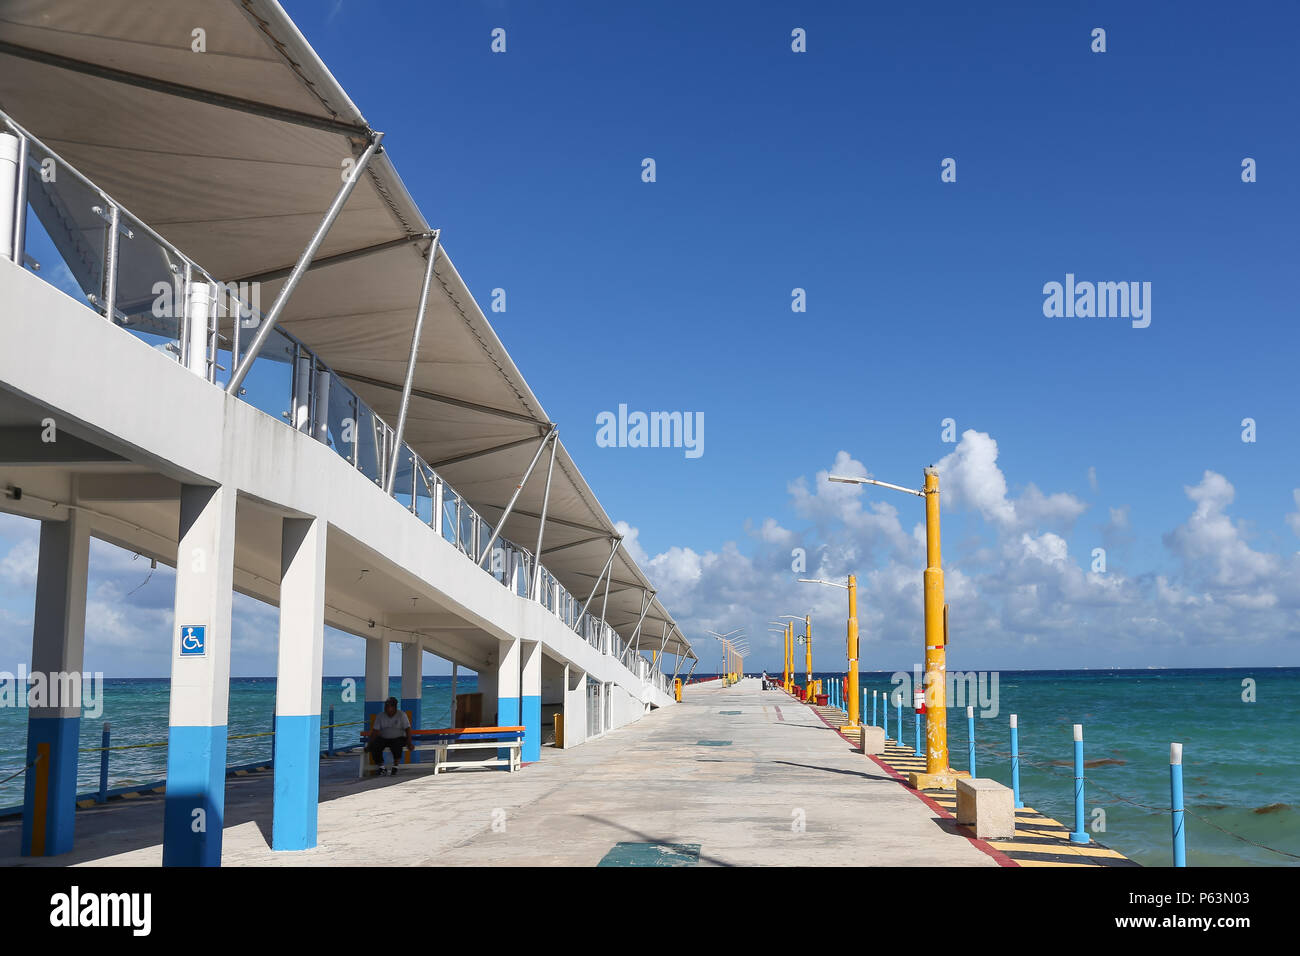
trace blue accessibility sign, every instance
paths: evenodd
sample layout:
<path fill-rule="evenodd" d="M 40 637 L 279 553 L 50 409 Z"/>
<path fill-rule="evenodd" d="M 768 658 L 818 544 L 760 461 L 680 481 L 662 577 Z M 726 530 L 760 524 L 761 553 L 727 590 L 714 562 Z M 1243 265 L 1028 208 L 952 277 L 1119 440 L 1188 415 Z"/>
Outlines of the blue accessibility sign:
<path fill-rule="evenodd" d="M 206 651 L 206 627 L 202 625 L 181 626 L 180 651 L 180 656 L 204 656 Z"/>

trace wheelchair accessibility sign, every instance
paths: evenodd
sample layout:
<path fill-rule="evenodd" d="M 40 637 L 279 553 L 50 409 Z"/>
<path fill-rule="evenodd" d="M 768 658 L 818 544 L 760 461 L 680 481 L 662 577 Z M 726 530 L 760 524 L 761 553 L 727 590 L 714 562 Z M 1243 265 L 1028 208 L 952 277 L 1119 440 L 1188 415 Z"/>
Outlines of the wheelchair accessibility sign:
<path fill-rule="evenodd" d="M 206 627 L 201 625 L 181 626 L 180 645 L 180 656 L 204 656 L 206 651 Z"/>

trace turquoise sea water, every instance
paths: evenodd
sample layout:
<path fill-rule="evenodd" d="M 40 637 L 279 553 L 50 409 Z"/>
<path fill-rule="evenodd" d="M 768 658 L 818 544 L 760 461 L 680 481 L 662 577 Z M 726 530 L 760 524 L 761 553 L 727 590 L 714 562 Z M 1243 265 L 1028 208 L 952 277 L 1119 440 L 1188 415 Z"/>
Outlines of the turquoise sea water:
<path fill-rule="evenodd" d="M 82 717 L 79 743 L 82 749 L 100 747 L 103 722 L 111 723 L 111 747 L 165 742 L 167 738 L 170 682 L 166 679 L 105 679 L 101 715 L 93 720 Z M 232 678 L 230 687 L 228 731 L 233 738 L 228 743 L 227 765 L 237 766 L 271 759 L 276 678 Z M 323 679 L 321 750 L 327 747 L 329 707 L 334 707 L 334 723 L 349 725 L 335 728 L 335 747 L 357 744 L 365 697 L 364 678 L 327 677 Z M 109 789 L 162 781 L 166 773 L 166 746 L 111 751 L 109 759 Z M 25 761 L 27 712 L 24 708 L 0 707 L 0 780 L 20 769 Z M 430 676 L 423 679 L 422 726 L 443 728 L 451 723 L 451 676 Z M 78 793 L 99 790 L 100 753 L 82 753 L 78 765 Z M 0 785 L 0 808 L 22 803 L 23 776 Z M 476 690 L 477 676 L 470 674 L 458 677 L 457 694 Z M 399 677 L 391 679 L 388 694 L 401 698 Z M 345 680 L 355 680 L 355 695 L 345 693 Z"/>
<path fill-rule="evenodd" d="M 1072 724 L 1084 723 L 1085 760 L 1106 762 L 1086 769 L 1089 829 L 1095 807 L 1105 810 L 1105 830 L 1094 837 L 1146 865 L 1165 866 L 1170 862 L 1168 743 L 1184 743 L 1188 865 L 1296 865 L 1300 860 L 1272 853 L 1223 833 L 1215 827 L 1300 857 L 1300 668 L 1272 669 L 999 672 L 996 717 L 976 718 L 977 773 L 1010 784 L 1008 714 L 1019 714 L 1022 797 L 1027 804 L 1073 826 Z M 82 720 L 81 747 L 99 747 L 101 722 L 111 721 L 113 745 L 166 741 L 169 683 L 164 679 L 106 680 L 102 717 Z M 263 734 L 272 728 L 275 678 L 231 681 L 229 734 Z M 153 782 L 165 776 L 165 746 L 112 752 L 109 785 L 113 788 Z M 0 779 L 21 768 L 25 754 L 26 712 L 20 708 L 0 708 Z M 423 684 L 423 725 L 444 726 L 450 723 L 451 677 L 425 677 Z M 356 678 L 356 702 L 343 702 L 343 677 L 323 680 L 323 707 L 334 706 L 336 723 L 361 720 L 364 680 Z M 237 765 L 270 759 L 270 736 L 230 740 L 227 764 Z M 949 735 L 952 766 L 968 767 L 965 710 L 950 706 Z M 99 754 L 83 752 L 79 766 L 79 793 L 98 789 Z M 862 674 L 869 720 L 872 690 L 891 691 L 890 673 Z M 22 803 L 22 776 L 0 786 L 0 807 Z M 336 747 L 356 742 L 358 725 L 336 728 Z M 903 740 L 909 744 L 915 739 L 913 716 L 905 706 Z M 1242 701 L 1244 679 L 1256 681 L 1256 703 Z M 459 692 L 474 690 L 475 676 L 461 676 Z M 399 680 L 393 679 L 388 692 L 400 698 Z M 895 735 L 896 710 L 891 709 L 889 735 Z"/>
<path fill-rule="evenodd" d="M 1188 866 L 1300 865 L 1300 668 L 1167 670 L 999 672 L 996 717 L 981 718 L 976 706 L 976 774 L 1010 784 L 1009 714 L 1018 714 L 1022 801 L 1074 829 L 1072 724 L 1084 724 L 1086 822 L 1095 839 L 1150 867 L 1171 864 L 1169 743 L 1183 742 L 1187 858 Z M 964 707 L 956 708 L 948 703 L 950 763 L 957 770 L 968 769 L 968 732 Z M 889 673 L 862 674 L 867 720 L 871 718 L 871 690 L 892 691 Z M 911 747 L 916 737 L 909 697 L 903 712 L 903 743 Z M 1216 827 L 1296 856 L 1278 855 L 1223 833 Z M 1105 832 L 1092 831 L 1094 808 L 1105 810 Z M 1255 681 L 1255 703 L 1243 702 L 1243 680 Z M 891 707 L 887 736 L 896 737 L 897 708 Z"/>

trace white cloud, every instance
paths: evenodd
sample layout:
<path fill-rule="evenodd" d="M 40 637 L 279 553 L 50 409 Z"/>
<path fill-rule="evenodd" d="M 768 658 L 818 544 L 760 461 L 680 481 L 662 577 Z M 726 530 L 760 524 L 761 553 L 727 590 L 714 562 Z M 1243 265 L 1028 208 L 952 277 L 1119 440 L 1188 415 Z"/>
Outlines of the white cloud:
<path fill-rule="evenodd" d="M 1042 527 L 1068 529 L 1089 506 L 1073 495 L 1062 492 L 1045 495 L 1031 482 L 1019 498 L 1009 499 L 1006 479 L 997 462 L 999 452 L 997 443 L 990 435 L 970 429 L 964 432 L 955 450 L 937 464 L 941 490 L 950 507 L 975 509 L 990 523 L 1002 530 L 1032 530 Z"/>
<path fill-rule="evenodd" d="M 1254 551 L 1247 542 L 1242 527 L 1235 523 L 1223 512 L 1235 499 L 1235 490 L 1224 476 L 1207 469 L 1198 485 L 1184 487 L 1184 491 L 1197 507 L 1184 524 L 1164 536 L 1165 544 L 1181 559 L 1193 578 L 1208 586 L 1239 591 L 1254 588 L 1274 577 L 1280 565 L 1278 556 Z"/>

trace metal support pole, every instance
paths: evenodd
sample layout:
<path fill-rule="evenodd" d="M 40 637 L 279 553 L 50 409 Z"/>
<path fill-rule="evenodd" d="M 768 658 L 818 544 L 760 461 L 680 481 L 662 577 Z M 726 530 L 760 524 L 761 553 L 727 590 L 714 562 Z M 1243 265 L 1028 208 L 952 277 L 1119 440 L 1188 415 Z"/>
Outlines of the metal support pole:
<path fill-rule="evenodd" d="M 596 590 L 599 586 L 607 571 L 611 568 L 613 560 L 621 542 L 621 538 L 615 538 L 609 555 L 602 570 L 594 583 L 587 599 L 582 606 L 577 618 L 580 621 L 585 613 L 588 605 L 594 597 Z"/>
<path fill-rule="evenodd" d="M 847 728 L 858 728 L 861 722 L 861 715 L 859 711 L 859 640 L 857 607 L 856 576 L 850 573 L 848 580 L 849 614 L 847 628 L 847 654 L 849 670 L 845 692 L 847 707 Z"/>
<path fill-rule="evenodd" d="M 812 691 L 813 673 L 812 642 L 810 616 L 805 616 L 806 669 L 807 675 L 806 679 L 807 687 L 806 693 L 810 695 Z"/>
<path fill-rule="evenodd" d="M 1069 833 L 1069 839 L 1071 843 L 1086 844 L 1090 842 L 1090 838 L 1085 828 L 1084 760 L 1083 749 L 1083 724 L 1074 724 L 1073 728 L 1074 748 L 1074 790 L 1075 830 Z"/>
<path fill-rule="evenodd" d="M 637 627 L 632 629 L 632 637 L 628 637 L 628 642 L 623 649 L 623 653 L 619 654 L 620 661 L 627 655 L 628 649 L 632 644 L 633 639 L 641 640 L 641 623 L 646 619 L 646 615 L 650 610 L 650 605 L 654 605 L 654 595 L 659 592 L 651 591 L 647 592 L 643 591 L 641 594 L 641 617 L 637 619 Z"/>
<path fill-rule="evenodd" d="M 548 508 L 552 477 L 558 443 L 557 441 L 552 442 L 542 506 L 540 514 L 536 548 L 533 557 L 530 591 L 533 600 L 541 602 L 541 568 L 540 559 L 542 552 L 543 536 Z"/>
<path fill-rule="evenodd" d="M 552 425 L 549 431 L 542 438 L 529 465 L 523 474 L 499 520 L 498 520 L 488 541 L 477 557 L 476 564 L 481 564 L 483 559 L 490 551 L 506 522 L 525 484 L 532 473 L 548 441 L 552 440 L 558 431 L 558 425 Z"/>
<path fill-rule="evenodd" d="M 612 574 L 606 577 L 602 603 L 602 609 L 600 619 L 600 624 L 603 637 L 603 628 L 605 624 L 610 581 Z"/>
<path fill-rule="evenodd" d="M 347 180 L 339 191 L 309 243 L 302 253 L 271 307 L 264 317 L 243 361 L 237 364 L 232 361 L 232 374 L 226 389 L 227 394 L 237 395 L 248 370 L 259 354 L 277 323 L 289 299 L 311 262 L 373 156 L 380 149 L 384 134 L 380 132 L 375 132 Z"/>
<path fill-rule="evenodd" d="M 923 573 L 925 685 L 927 689 L 926 774 L 950 774 L 946 709 L 946 663 L 947 617 L 941 555 L 939 478 L 935 469 L 926 467 L 924 491 L 927 545 L 927 567 Z"/>
<path fill-rule="evenodd" d="M 27 193 L 27 168 L 29 144 L 26 137 L 20 135 L 17 169 L 18 176 L 15 191 L 15 203 L 12 245 L 13 260 L 21 269 L 25 260 L 25 236 Z"/>
<path fill-rule="evenodd" d="M 396 459 L 403 439 L 408 415 L 409 404 L 432 276 L 440 239 L 440 230 L 436 230 L 431 240 L 427 263 L 421 290 L 404 383 L 396 433 L 393 461 L 388 473 L 385 489 L 385 493 L 391 496 L 397 467 Z"/>
<path fill-rule="evenodd" d="M 106 802 L 108 790 L 108 773 L 109 751 L 111 737 L 110 730 L 110 722 L 104 721 L 102 731 L 99 776 L 99 790 L 97 795 L 96 802 L 102 804 Z"/>
<path fill-rule="evenodd" d="M 113 203 L 109 212 L 108 234 L 105 246 L 105 271 L 103 279 L 103 287 L 105 316 L 111 323 L 115 323 L 115 309 L 117 294 L 117 267 L 119 243 L 120 209 Z"/>
<path fill-rule="evenodd" d="M 1186 867 L 1186 860 L 1184 817 L 1185 813 L 1184 806 L 1182 762 L 1183 744 L 1171 742 L 1170 747 L 1171 815 L 1172 825 L 1172 854 L 1174 867 Z"/>
<path fill-rule="evenodd" d="M 969 772 L 971 779 L 977 778 L 976 767 L 975 726 L 974 710 L 973 706 L 967 706 L 966 710 L 968 737 L 968 762 Z"/>

